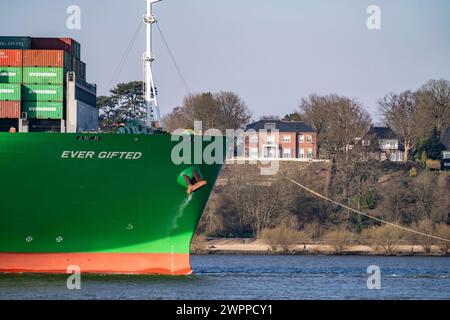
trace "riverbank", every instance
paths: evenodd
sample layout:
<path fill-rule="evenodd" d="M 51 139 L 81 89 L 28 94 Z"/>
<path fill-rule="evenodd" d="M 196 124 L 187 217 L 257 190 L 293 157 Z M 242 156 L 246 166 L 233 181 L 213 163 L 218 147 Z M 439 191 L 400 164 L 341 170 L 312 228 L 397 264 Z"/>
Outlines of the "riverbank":
<path fill-rule="evenodd" d="M 442 250 L 436 245 L 431 246 L 431 251 L 427 252 L 422 245 L 404 243 L 393 246 L 389 251 L 382 247 L 377 248 L 367 245 L 357 243 L 338 248 L 335 245 L 321 241 L 302 244 L 290 245 L 287 251 L 280 248 L 274 249 L 262 240 L 258 239 L 195 239 L 191 247 L 191 253 L 199 255 L 219 254 L 238 255 L 284 255 L 288 254 L 303 255 L 342 255 L 385 256 L 449 256 L 450 253 L 444 254 Z"/>

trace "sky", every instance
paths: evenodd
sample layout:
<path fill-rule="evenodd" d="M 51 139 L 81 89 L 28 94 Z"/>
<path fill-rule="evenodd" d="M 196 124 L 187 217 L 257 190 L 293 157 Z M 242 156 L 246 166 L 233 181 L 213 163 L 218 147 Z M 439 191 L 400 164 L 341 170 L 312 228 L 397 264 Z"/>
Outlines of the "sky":
<path fill-rule="evenodd" d="M 450 0 L 233 0 L 164 0 L 154 6 L 154 12 L 191 92 L 233 91 L 239 94 L 253 112 L 255 119 L 265 115 L 283 115 L 298 110 L 300 99 L 312 93 L 323 94 L 335 93 L 358 99 L 377 122 L 379 118 L 376 101 L 388 93 L 418 88 L 430 79 L 450 79 Z M 82 44 L 82 61 L 87 63 L 88 82 L 97 83 L 99 95 L 107 94 L 115 72 L 145 12 L 145 0 L 1 0 L 0 34 L 58 37 L 72 37 Z M 182 103 L 183 98 L 188 92 L 178 74 L 159 33 L 154 31 L 154 70 L 161 113 L 166 114 Z M 142 24 L 137 40 L 126 60 L 118 81 L 143 80 L 142 55 L 145 50 L 145 28 Z M 81 29 L 67 29 L 66 22 L 69 17 L 65 10 L 71 5 L 78 5 L 81 10 Z M 369 30 L 367 9 L 371 4 L 380 7 L 380 30 Z"/>

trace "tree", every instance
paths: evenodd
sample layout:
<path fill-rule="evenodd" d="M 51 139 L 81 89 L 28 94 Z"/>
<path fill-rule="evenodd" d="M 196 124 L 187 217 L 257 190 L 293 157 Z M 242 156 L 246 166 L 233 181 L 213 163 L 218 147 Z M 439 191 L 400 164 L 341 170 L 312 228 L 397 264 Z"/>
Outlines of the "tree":
<path fill-rule="evenodd" d="M 127 83 L 120 83 L 115 88 L 110 91 L 111 95 L 109 96 L 101 96 L 97 98 L 97 104 L 100 110 L 100 122 L 102 127 L 110 127 L 115 123 L 133 119 L 138 119 L 145 120 L 146 116 L 146 108 L 143 95 L 143 83 L 140 81 L 134 81 Z"/>
<path fill-rule="evenodd" d="M 119 115 L 116 103 L 112 97 L 104 96 L 98 96 L 97 99 L 97 105 L 99 109 L 99 114 L 100 126 L 105 128 L 109 128 L 115 123 L 120 122 Z"/>
<path fill-rule="evenodd" d="M 183 109 L 182 107 L 176 107 L 172 112 L 163 117 L 163 125 L 165 129 L 169 132 L 172 132 L 178 129 L 185 129 L 189 128 L 187 125 L 187 121 L 184 114 Z"/>
<path fill-rule="evenodd" d="M 302 115 L 300 113 L 296 112 L 295 113 L 287 114 L 283 119 L 283 121 L 295 121 L 300 122 L 298 121 L 303 121 Z"/>
<path fill-rule="evenodd" d="M 252 117 L 252 113 L 251 112 L 244 101 L 236 94 L 232 92 L 223 91 L 219 93 L 214 94 L 214 99 L 218 107 L 219 115 L 218 113 L 219 118 L 217 121 L 217 126 L 216 128 L 221 130 L 242 128 L 244 125 L 248 124 Z"/>
<path fill-rule="evenodd" d="M 334 160 L 340 154 L 346 153 L 349 149 L 357 140 L 362 138 L 368 131 L 371 121 L 369 114 L 365 111 L 363 107 L 357 100 L 337 95 L 320 96 L 313 94 L 307 98 L 302 99 L 300 106 L 301 113 L 305 121 L 314 127 L 318 134 L 319 148 L 329 157 Z"/>
<path fill-rule="evenodd" d="M 440 134 L 437 128 L 434 128 L 429 138 L 421 142 L 417 150 L 417 155 L 425 154 L 427 159 L 437 160 L 441 159 L 442 153 L 445 149 L 445 146 L 441 143 L 440 138 Z"/>
<path fill-rule="evenodd" d="M 250 122 L 252 114 L 245 102 L 236 94 L 232 92 L 223 91 L 218 93 L 204 93 L 186 96 L 184 99 L 182 107 L 177 108 L 171 113 L 165 116 L 164 122 L 170 130 L 180 128 L 193 129 L 194 121 L 201 121 L 203 130 L 213 129 L 212 128 L 221 130 L 241 128 Z"/>
<path fill-rule="evenodd" d="M 112 98 L 118 106 L 119 111 L 121 118 L 125 120 L 134 119 L 138 119 L 145 120 L 146 116 L 146 107 L 144 99 L 143 85 L 143 81 L 134 81 L 127 83 L 122 83 L 118 84 L 115 88 L 111 90 Z"/>
<path fill-rule="evenodd" d="M 281 216 L 283 203 L 280 198 L 281 198 L 285 184 L 285 180 L 281 178 L 275 178 L 271 182 L 266 181 L 260 176 L 246 172 L 243 167 L 241 173 L 230 180 L 229 193 L 229 198 L 235 208 L 239 214 L 239 223 L 242 227 L 245 224 L 251 225 L 252 234 L 256 237 L 260 237 L 263 231 L 275 227 Z"/>
<path fill-rule="evenodd" d="M 418 139 L 415 123 L 417 116 L 417 107 L 416 94 L 410 91 L 406 91 L 399 94 L 390 93 L 378 101 L 379 108 L 382 114 L 384 124 L 395 132 L 403 144 L 405 149 L 404 158 L 404 162 L 408 161 L 410 151 L 416 146 Z"/>
<path fill-rule="evenodd" d="M 434 126 L 441 135 L 445 129 L 450 123 L 450 82 L 446 80 L 440 79 L 442 80 L 431 80 L 426 84 L 420 88 L 418 92 L 419 102 L 420 106 L 429 114 L 431 115 L 434 120 Z"/>

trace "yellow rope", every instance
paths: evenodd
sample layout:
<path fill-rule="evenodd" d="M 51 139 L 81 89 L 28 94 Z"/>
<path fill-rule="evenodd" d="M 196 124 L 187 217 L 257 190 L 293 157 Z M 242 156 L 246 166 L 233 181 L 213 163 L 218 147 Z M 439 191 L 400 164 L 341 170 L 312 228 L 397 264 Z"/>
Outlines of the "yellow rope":
<path fill-rule="evenodd" d="M 436 236 L 431 235 L 427 234 L 408 228 L 389 222 L 375 217 L 359 211 L 337 202 L 320 194 L 293 180 L 287 177 L 286 178 L 287 180 L 300 187 L 312 194 L 327 201 L 344 208 L 358 214 L 360 214 L 366 217 L 377 221 L 406 231 L 424 236 L 431 238 L 433 238 L 441 241 L 450 242 L 450 240 Z"/>

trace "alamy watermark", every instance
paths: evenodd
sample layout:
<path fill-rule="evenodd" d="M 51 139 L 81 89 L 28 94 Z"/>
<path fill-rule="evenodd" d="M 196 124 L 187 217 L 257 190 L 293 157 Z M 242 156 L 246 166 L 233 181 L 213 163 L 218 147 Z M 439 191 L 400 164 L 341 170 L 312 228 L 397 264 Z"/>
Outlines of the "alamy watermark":
<path fill-rule="evenodd" d="M 186 133 L 186 129 L 177 129 L 172 132 L 172 141 L 177 143 L 173 148 L 171 154 L 171 160 L 176 165 L 186 164 L 191 165 L 207 164 L 208 165 L 229 163 L 230 164 L 257 164 L 261 165 L 261 175 L 274 175 L 279 172 L 280 146 L 277 142 L 279 137 L 279 130 L 259 130 L 261 131 L 249 130 L 245 131 L 241 129 L 228 129 L 223 132 L 217 129 L 208 129 L 203 133 L 202 122 L 197 120 L 194 124 L 194 133 Z M 258 144 L 258 137 L 270 137 L 270 141 L 266 141 L 264 146 Z M 253 157 L 248 153 L 254 149 L 258 149 L 258 154 Z"/>
<path fill-rule="evenodd" d="M 367 9 L 366 11 L 369 16 L 367 19 L 367 23 L 366 24 L 368 29 L 371 30 L 381 30 L 381 8 L 377 5 L 370 5 Z"/>
<path fill-rule="evenodd" d="M 70 30 L 80 30 L 81 28 L 81 8 L 77 5 L 71 5 L 67 7 L 66 12 L 69 15 L 66 21 L 66 27 Z"/>
<path fill-rule="evenodd" d="M 66 283 L 67 289 L 72 290 L 81 290 L 81 271 L 80 267 L 75 265 L 72 265 L 67 267 L 66 273 L 71 274 L 68 278 Z"/>
<path fill-rule="evenodd" d="M 372 265 L 367 268 L 367 273 L 371 275 L 367 278 L 367 288 L 370 290 L 381 290 L 381 269 L 378 265 Z"/>

